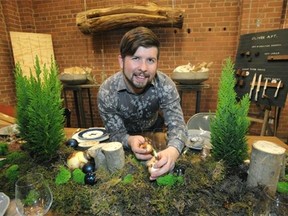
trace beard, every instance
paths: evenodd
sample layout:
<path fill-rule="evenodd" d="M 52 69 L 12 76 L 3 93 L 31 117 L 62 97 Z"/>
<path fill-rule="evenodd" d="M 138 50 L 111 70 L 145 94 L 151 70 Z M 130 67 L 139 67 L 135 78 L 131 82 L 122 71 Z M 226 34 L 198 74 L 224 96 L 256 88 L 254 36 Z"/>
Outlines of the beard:
<path fill-rule="evenodd" d="M 151 83 L 150 76 L 148 73 L 142 72 L 133 73 L 129 76 L 125 73 L 125 69 L 123 66 L 123 72 L 125 79 L 129 86 L 133 88 L 134 89 L 140 90 L 144 90 L 148 84 L 149 85 Z"/>

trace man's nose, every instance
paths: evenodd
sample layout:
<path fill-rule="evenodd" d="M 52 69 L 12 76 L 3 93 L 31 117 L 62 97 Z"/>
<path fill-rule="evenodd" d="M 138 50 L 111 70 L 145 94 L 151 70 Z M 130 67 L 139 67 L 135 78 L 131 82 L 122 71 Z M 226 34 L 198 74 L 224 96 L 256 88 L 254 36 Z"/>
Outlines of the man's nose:
<path fill-rule="evenodd" d="M 140 62 L 139 69 L 142 71 L 146 71 L 147 69 L 147 62 L 144 60 Z"/>

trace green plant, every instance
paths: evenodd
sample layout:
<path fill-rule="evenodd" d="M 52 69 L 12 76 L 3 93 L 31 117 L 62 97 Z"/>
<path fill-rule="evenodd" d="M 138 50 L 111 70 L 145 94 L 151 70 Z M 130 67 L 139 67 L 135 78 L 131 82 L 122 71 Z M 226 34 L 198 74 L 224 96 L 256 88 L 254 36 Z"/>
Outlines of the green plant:
<path fill-rule="evenodd" d="M 233 61 L 229 57 L 226 61 L 221 74 L 217 105 L 216 116 L 211 122 L 211 140 L 213 147 L 211 154 L 217 160 L 223 160 L 225 164 L 231 167 L 237 166 L 243 163 L 243 162 L 248 156 L 248 149 L 246 135 L 247 134 L 250 122 L 248 118 L 248 114 L 250 103 L 249 98 L 247 94 L 239 101 L 237 101 L 237 95 L 235 91 L 235 83 L 236 81 L 234 75 L 235 74 Z"/>
<path fill-rule="evenodd" d="M 64 140 L 64 120 L 61 95 L 62 85 L 58 77 L 58 69 L 54 60 L 51 59 L 50 71 L 45 66 L 41 69 L 37 55 L 34 68 L 36 76 L 33 76 L 31 71 L 30 76 L 26 77 L 23 73 L 20 65 L 18 62 L 15 69 L 17 105 L 17 121 L 20 137 L 25 141 L 24 148 L 30 155 L 34 159 L 39 162 L 46 162 L 57 156 L 57 151 Z"/>

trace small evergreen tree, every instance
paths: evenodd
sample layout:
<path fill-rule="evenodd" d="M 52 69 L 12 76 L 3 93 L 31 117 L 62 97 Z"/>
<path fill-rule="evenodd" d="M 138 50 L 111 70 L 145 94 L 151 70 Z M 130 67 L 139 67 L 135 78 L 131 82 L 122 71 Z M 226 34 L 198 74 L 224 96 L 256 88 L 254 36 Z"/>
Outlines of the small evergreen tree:
<path fill-rule="evenodd" d="M 57 151 L 64 140 L 64 120 L 61 95 L 62 85 L 58 77 L 58 69 L 54 60 L 51 61 L 50 71 L 44 66 L 42 71 L 40 66 L 38 57 L 36 56 L 35 66 L 34 67 L 36 76 L 32 76 L 31 69 L 29 77 L 24 76 L 20 64 L 17 64 L 15 70 L 17 106 L 17 123 L 20 137 L 25 141 L 24 147 L 35 160 L 39 162 L 46 162 L 57 156 Z"/>
<path fill-rule="evenodd" d="M 211 123 L 211 142 L 213 146 L 212 155 L 216 160 L 223 160 L 228 167 L 235 167 L 243 163 L 243 160 L 247 159 L 248 153 L 248 149 L 246 135 L 247 134 L 250 122 L 248 118 L 248 114 L 250 103 L 248 95 L 245 95 L 238 103 L 237 99 L 237 95 L 235 91 L 235 85 L 236 81 L 234 75 L 234 65 L 231 59 L 227 58 L 225 64 L 222 70 L 220 81 L 220 85 L 218 93 L 218 101 L 217 105 L 216 116 Z"/>

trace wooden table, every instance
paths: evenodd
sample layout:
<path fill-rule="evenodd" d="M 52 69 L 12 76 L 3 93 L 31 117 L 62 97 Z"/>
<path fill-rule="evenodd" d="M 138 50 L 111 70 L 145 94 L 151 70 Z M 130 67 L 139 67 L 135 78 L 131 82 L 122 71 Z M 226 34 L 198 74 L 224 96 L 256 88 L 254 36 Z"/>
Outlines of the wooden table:
<path fill-rule="evenodd" d="M 248 141 L 247 139 L 249 150 L 250 152 L 252 148 L 252 144 L 257 141 L 262 140 L 269 141 L 274 143 L 288 150 L 288 145 L 283 142 L 283 141 L 278 138 L 274 136 L 247 136 Z M 65 132 L 66 136 L 67 139 L 71 138 L 73 134 L 77 131 L 77 128 L 65 128 Z"/>
<path fill-rule="evenodd" d="M 85 89 L 87 91 L 88 103 L 89 106 L 90 118 L 92 126 L 94 126 L 93 111 L 92 107 L 91 94 L 90 89 L 95 88 L 99 88 L 100 85 L 96 84 L 89 84 L 75 85 L 71 85 L 63 84 L 63 91 L 65 107 L 68 108 L 67 97 L 67 91 L 72 91 L 73 93 L 74 100 L 74 104 L 76 111 L 76 115 L 79 127 L 87 127 L 86 124 L 86 120 L 85 115 L 86 111 L 84 109 L 84 103 L 82 94 Z"/>
<path fill-rule="evenodd" d="M 263 140 L 272 142 L 288 150 L 288 145 L 286 144 L 281 140 L 277 137 L 273 136 L 247 136 L 247 138 L 249 150 L 251 150 L 252 146 L 253 143 L 260 140 Z M 73 135 L 78 129 L 79 128 L 65 128 L 65 134 L 67 139 L 71 138 Z M 5 123 L 0 122 L 0 128 L 3 127 L 10 125 L 9 123 Z"/>
<path fill-rule="evenodd" d="M 187 91 L 190 92 L 195 91 L 196 93 L 195 114 L 196 113 L 200 112 L 201 97 L 201 93 L 203 89 L 208 88 L 211 86 L 207 84 L 182 84 L 176 83 L 177 90 L 178 90 L 181 102 L 181 106 L 182 104 L 182 95 L 183 91 Z"/>

